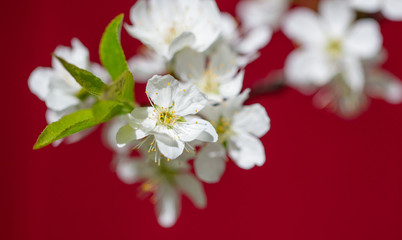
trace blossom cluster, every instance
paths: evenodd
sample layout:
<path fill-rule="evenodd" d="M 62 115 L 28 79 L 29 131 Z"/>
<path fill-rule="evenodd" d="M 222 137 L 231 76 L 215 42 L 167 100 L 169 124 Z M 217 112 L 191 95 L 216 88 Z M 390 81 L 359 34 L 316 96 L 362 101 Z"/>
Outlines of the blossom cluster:
<path fill-rule="evenodd" d="M 181 194 L 187 195 L 198 209 L 206 207 L 206 196 L 202 183 L 218 183 L 224 173 L 229 159 L 239 167 L 246 170 L 264 164 L 266 159 L 264 146 L 260 139 L 270 130 L 270 119 L 264 107 L 259 103 L 246 105 L 251 89 L 243 89 L 243 82 L 247 65 L 258 58 L 261 50 L 270 42 L 273 32 L 281 30 L 298 46 L 287 58 L 284 69 L 285 83 L 305 93 L 315 93 L 315 103 L 321 107 L 328 107 L 345 117 L 354 116 L 364 108 L 368 96 L 381 97 L 393 104 L 402 103 L 402 83 L 380 67 L 384 57 L 380 27 L 377 21 L 367 17 L 357 19 L 355 10 L 380 13 L 392 20 L 402 20 L 402 6 L 395 0 L 370 1 L 326 0 L 320 1 L 317 12 L 304 7 L 297 7 L 290 10 L 291 2 L 287 0 L 244 0 L 239 2 L 237 9 L 238 18 L 220 11 L 215 0 L 138 0 L 131 9 L 128 23 L 122 24 L 122 16 L 116 17 L 106 29 L 100 44 L 100 55 L 103 66 L 90 62 L 88 49 L 77 39 L 72 40 L 71 47 L 59 46 L 54 52 L 51 68 L 39 67 L 33 71 L 28 81 L 29 89 L 47 105 L 46 119 L 49 124 L 40 136 L 34 148 L 76 142 L 92 132 L 98 124 L 105 123 L 104 132 L 105 144 L 114 151 L 113 165 L 119 178 L 125 183 L 139 186 L 141 194 L 146 194 L 154 205 L 159 224 L 164 227 L 171 227 L 177 222 L 181 206 Z M 122 25 L 132 38 L 138 39 L 144 45 L 141 52 L 127 60 L 120 44 L 120 32 Z M 135 100 L 133 93 L 134 84 L 146 84 L 145 96 L 150 100 L 148 105 L 140 106 Z"/>

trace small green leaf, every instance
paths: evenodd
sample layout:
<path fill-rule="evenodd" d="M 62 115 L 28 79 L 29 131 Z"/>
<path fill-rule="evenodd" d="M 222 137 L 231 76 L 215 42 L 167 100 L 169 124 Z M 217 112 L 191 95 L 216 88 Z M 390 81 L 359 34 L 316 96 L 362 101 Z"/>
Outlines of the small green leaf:
<path fill-rule="evenodd" d="M 79 68 L 74 65 L 69 63 L 63 59 L 57 56 L 55 56 L 69 73 L 73 76 L 76 81 L 87 91 L 92 94 L 97 96 L 101 94 L 106 86 L 107 85 L 102 82 L 103 81 L 91 73 L 83 69 Z"/>
<path fill-rule="evenodd" d="M 115 100 L 119 102 L 124 103 L 131 105 L 133 104 L 134 100 L 134 80 L 132 75 L 130 71 L 126 70 L 122 75 L 118 77 L 118 79 L 106 88 L 103 93 L 101 97 L 101 99 L 106 100 Z"/>
<path fill-rule="evenodd" d="M 38 138 L 33 148 L 34 149 L 39 149 L 44 147 L 48 145 L 57 140 L 78 132 L 91 127 L 97 124 L 95 120 L 91 109 L 84 109 L 65 116 L 58 121 L 50 124 L 47 126 Z"/>
<path fill-rule="evenodd" d="M 103 65 L 107 70 L 111 76 L 114 81 L 126 70 L 128 70 L 126 59 L 122 48 L 120 42 L 120 34 L 121 30 L 122 22 L 124 15 L 120 14 L 111 21 L 103 34 L 100 44 L 99 53 L 100 51 L 100 58 Z"/>
<path fill-rule="evenodd" d="M 122 113 L 123 106 L 118 102 L 114 101 L 99 101 L 93 105 L 92 109 L 94 117 L 97 122 L 104 122 L 108 121 L 113 118 L 113 117 Z"/>

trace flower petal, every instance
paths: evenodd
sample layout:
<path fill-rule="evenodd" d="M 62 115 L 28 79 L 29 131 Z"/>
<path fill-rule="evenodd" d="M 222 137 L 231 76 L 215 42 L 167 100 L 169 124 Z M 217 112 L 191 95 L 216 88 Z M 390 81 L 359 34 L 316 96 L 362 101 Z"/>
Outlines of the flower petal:
<path fill-rule="evenodd" d="M 220 94 L 225 98 L 232 98 L 238 95 L 241 91 L 243 84 L 244 74 L 244 70 L 242 70 L 231 80 L 227 82 L 222 84 L 219 89 Z"/>
<path fill-rule="evenodd" d="M 363 91 L 364 86 L 365 82 L 364 77 L 364 73 L 363 68 L 361 63 L 357 58 L 353 57 L 346 57 L 343 62 L 344 66 L 344 79 L 345 81 L 353 91 L 359 92 Z"/>
<path fill-rule="evenodd" d="M 179 86 L 179 82 L 174 78 L 170 75 L 161 76 L 157 75 L 156 75 L 149 79 L 149 80 L 146 87 L 146 92 L 148 96 L 152 101 L 154 104 L 160 107 L 169 108 L 173 102 L 173 98 L 175 94 L 176 90 Z"/>
<path fill-rule="evenodd" d="M 288 57 L 285 64 L 285 75 L 290 84 L 297 86 L 307 86 L 313 84 L 321 86 L 329 82 L 336 72 L 334 72 L 333 66 L 328 60 L 327 56 L 323 53 L 315 50 L 300 49 L 298 50 L 294 50 Z"/>
<path fill-rule="evenodd" d="M 49 92 L 49 86 L 51 79 L 53 76 L 53 70 L 50 68 L 41 67 L 37 67 L 31 74 L 28 80 L 28 85 L 32 93 L 34 93 L 37 97 L 43 101 L 45 101 L 47 96 Z"/>
<path fill-rule="evenodd" d="M 183 32 L 183 33 L 173 40 L 170 44 L 167 55 L 167 58 L 170 59 L 174 56 L 175 53 L 187 47 L 191 47 L 195 42 L 196 40 L 195 35 L 191 32 Z"/>
<path fill-rule="evenodd" d="M 202 110 L 205 106 L 207 102 L 207 97 L 202 93 L 200 91 L 194 84 L 189 83 L 187 84 L 180 84 L 177 88 L 175 93 L 173 97 L 173 100 L 175 104 L 174 110 L 175 110 L 177 115 L 181 116 L 185 116 L 191 114 L 196 114 Z"/>
<path fill-rule="evenodd" d="M 325 42 L 325 37 L 321 21 L 315 12 L 309 9 L 305 8 L 297 8 L 289 13 L 285 19 L 283 25 L 283 30 L 286 35 L 290 38 L 304 45 L 317 46 L 323 45 Z"/>
<path fill-rule="evenodd" d="M 201 53 L 195 51 L 189 48 L 185 48 L 176 54 L 174 62 L 175 74 L 182 80 L 193 80 L 197 81 L 201 79 L 204 73 L 205 69 L 206 57 Z"/>
<path fill-rule="evenodd" d="M 183 192 L 186 196 L 187 195 L 197 208 L 205 208 L 206 206 L 206 198 L 203 186 L 202 185 L 193 175 L 189 174 L 179 174 L 176 178 L 177 183 L 179 187 Z"/>
<path fill-rule="evenodd" d="M 162 134 L 154 134 L 159 151 L 167 158 L 171 159 L 175 159 L 180 156 L 183 152 L 184 148 L 184 143 L 181 141 L 173 139 L 170 137 L 166 135 Z"/>
<path fill-rule="evenodd" d="M 385 0 L 385 4 L 382 12 L 386 18 L 387 18 L 393 21 L 402 21 L 402 1 L 398 0 Z"/>
<path fill-rule="evenodd" d="M 134 129 L 128 124 L 119 129 L 116 135 L 116 142 L 118 147 L 123 147 L 127 144 L 135 140 L 140 139 L 146 136 L 142 131 L 139 131 Z"/>
<path fill-rule="evenodd" d="M 47 107 L 55 111 L 62 111 L 72 106 L 76 105 L 80 103 L 79 99 L 73 95 L 66 93 L 61 90 L 57 89 L 59 90 L 54 90 L 49 93 L 46 99 L 46 103 Z"/>
<path fill-rule="evenodd" d="M 319 6 L 319 11 L 328 27 L 325 29 L 332 35 L 330 36 L 335 38 L 339 37 L 343 37 L 343 36 L 347 29 L 355 19 L 355 14 L 353 10 L 352 10 L 347 2 L 342 0 L 333 0 L 331 1 L 322 1 Z"/>
<path fill-rule="evenodd" d="M 379 24 L 375 20 L 369 19 L 363 19 L 357 21 L 352 27 L 345 40 L 345 48 L 348 53 L 353 54 L 359 57 L 366 58 L 371 58 L 378 54 L 382 47 L 382 37 Z"/>
<path fill-rule="evenodd" d="M 264 107 L 260 104 L 252 104 L 254 105 L 244 106 L 241 111 L 234 115 L 232 122 L 233 131 L 237 132 L 237 130 L 246 132 L 254 135 L 258 137 L 262 137 L 267 133 L 270 128 L 270 120 Z"/>
<path fill-rule="evenodd" d="M 171 186 L 169 184 L 163 183 L 159 187 L 156 193 L 156 197 L 157 201 L 155 208 L 159 224 L 163 227 L 167 228 L 172 227 L 176 223 L 178 216 L 180 212 L 180 204 L 181 206 L 179 195 L 177 191 Z"/>
<path fill-rule="evenodd" d="M 206 145 L 205 145 L 197 155 L 194 162 L 194 169 L 196 174 L 199 179 L 205 182 L 210 183 L 215 183 L 219 181 L 225 170 L 226 165 L 225 160 L 226 162 L 226 151 L 220 143 L 211 143 Z"/>
<path fill-rule="evenodd" d="M 383 0 L 350 0 L 351 5 L 357 9 L 364 12 L 374 13 L 380 11 L 383 3 Z"/>
<path fill-rule="evenodd" d="M 228 151 L 229 155 L 236 164 L 241 168 L 246 169 L 250 169 L 256 166 L 262 166 L 265 162 L 265 152 L 264 147 L 260 140 L 257 138 L 248 134 L 239 134 L 231 137 L 228 143 Z"/>
<path fill-rule="evenodd" d="M 273 33 L 271 29 L 265 26 L 261 26 L 253 29 L 248 32 L 236 48 L 240 53 L 245 54 L 249 54 L 254 53 L 261 49 L 267 45 L 271 39 Z"/>

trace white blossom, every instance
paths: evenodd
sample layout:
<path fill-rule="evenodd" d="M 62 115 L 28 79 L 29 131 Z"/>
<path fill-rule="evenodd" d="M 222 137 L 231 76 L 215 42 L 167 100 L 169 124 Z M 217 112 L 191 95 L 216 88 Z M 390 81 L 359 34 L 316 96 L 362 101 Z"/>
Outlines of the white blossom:
<path fill-rule="evenodd" d="M 190 172 L 190 166 L 186 161 L 195 155 L 189 154 L 184 154 L 177 159 L 168 162 L 164 158 L 159 166 L 152 161 L 155 153 L 148 154 L 144 143 L 140 148 L 140 157 L 129 157 L 130 151 L 122 152 L 115 157 L 116 169 L 117 176 L 124 182 L 128 184 L 132 184 L 142 182 L 140 188 L 143 195 L 147 194 L 152 195 L 151 200 L 155 205 L 155 210 L 159 224 L 164 227 L 170 227 L 174 225 L 177 220 L 180 213 L 181 205 L 181 194 L 187 195 L 197 208 L 206 208 L 206 196 L 202 185 Z"/>
<path fill-rule="evenodd" d="M 220 13 L 215 1 L 211 0 L 172 0 L 168 1 L 164 0 L 139 0 L 132 8 L 130 12 L 130 19 L 134 26 L 126 26 L 126 30 L 134 37 L 153 49 L 160 55 L 169 60 L 173 57 L 176 52 L 186 47 L 190 47 L 197 51 L 201 52 L 207 50 L 217 39 L 220 33 Z"/>
<path fill-rule="evenodd" d="M 156 151 L 155 158 L 159 163 L 160 154 L 169 159 L 174 159 L 181 155 L 184 149 L 188 151 L 193 149 L 188 142 L 198 140 L 208 142 L 213 142 L 217 141 L 217 134 L 212 125 L 208 122 L 194 115 L 202 110 L 207 102 L 206 96 L 199 91 L 196 86 L 189 84 L 184 84 L 180 83 L 170 75 L 160 76 L 156 75 L 147 82 L 146 93 L 151 103 L 152 107 L 138 107 L 134 109 L 132 113 L 128 115 L 128 124 L 123 127 L 118 131 L 116 139 L 119 145 L 123 146 L 132 141 L 145 138 L 152 136 L 153 140 L 149 147 L 149 151 Z"/>
<path fill-rule="evenodd" d="M 286 35 L 300 45 L 300 48 L 294 51 L 289 55 L 285 65 L 285 74 L 290 84 L 300 87 L 313 86 L 322 86 L 329 83 L 336 76 L 341 74 L 344 82 L 352 91 L 358 92 L 362 92 L 365 84 L 362 64 L 362 60 L 372 58 L 380 51 L 382 44 L 382 36 L 377 21 L 366 19 L 359 20 L 354 23 L 355 15 L 346 2 L 334 0 L 335 1 L 323 1 L 319 6 L 319 15 L 309 9 L 303 8 L 298 8 L 292 11 L 287 17 L 284 22 L 283 29 Z"/>
<path fill-rule="evenodd" d="M 273 28 L 277 27 L 284 13 L 289 8 L 290 2 L 289 0 L 243 0 L 238 4 L 236 9 L 237 13 L 240 18 L 242 23 L 246 29 L 253 29 L 257 27 L 264 26 L 269 26 Z"/>
<path fill-rule="evenodd" d="M 32 72 L 28 80 L 28 84 L 31 91 L 33 93 L 40 99 L 45 102 L 48 109 L 46 113 L 46 119 L 49 124 L 57 120 L 66 115 L 81 109 L 90 107 L 95 102 L 94 98 L 82 91 L 82 88 L 54 56 L 52 59 L 52 67 L 38 67 Z M 108 77 L 107 73 L 101 65 L 90 62 L 88 49 L 77 39 L 75 37 L 71 42 L 72 47 L 58 46 L 53 53 L 78 67 L 90 71 L 105 81 Z M 74 143 L 93 130 L 90 129 L 70 136 L 66 138 L 67 143 Z M 61 140 L 55 143 L 61 143 Z"/>
<path fill-rule="evenodd" d="M 212 183 L 218 181 L 223 173 L 225 168 L 225 148 L 231 159 L 241 168 L 246 169 L 250 169 L 255 166 L 262 166 L 265 162 L 265 152 L 264 147 L 259 138 L 265 135 L 270 128 L 270 120 L 264 107 L 259 104 L 255 104 L 247 106 L 243 106 L 244 101 L 248 98 L 249 90 L 245 90 L 243 93 L 236 97 L 228 100 L 222 103 L 217 106 L 213 105 L 209 105 L 205 107 L 201 114 L 213 124 L 219 136 L 219 142 L 215 143 L 210 143 L 203 147 L 197 156 L 194 165 L 197 176 L 203 181 Z"/>
<path fill-rule="evenodd" d="M 174 72 L 181 80 L 188 81 L 196 85 L 200 91 L 207 95 L 209 100 L 214 101 L 221 101 L 226 98 L 231 98 L 239 94 L 241 90 L 244 76 L 244 71 L 240 70 L 236 60 L 237 55 L 227 45 L 223 45 L 218 47 L 208 55 L 194 51 L 194 50 L 187 48 L 181 51 L 176 55 L 174 63 Z"/>
<path fill-rule="evenodd" d="M 358 10 L 365 12 L 371 13 L 380 12 L 387 18 L 394 21 L 402 21 L 402 1 L 398 0 L 349 0 L 351 5 Z"/>

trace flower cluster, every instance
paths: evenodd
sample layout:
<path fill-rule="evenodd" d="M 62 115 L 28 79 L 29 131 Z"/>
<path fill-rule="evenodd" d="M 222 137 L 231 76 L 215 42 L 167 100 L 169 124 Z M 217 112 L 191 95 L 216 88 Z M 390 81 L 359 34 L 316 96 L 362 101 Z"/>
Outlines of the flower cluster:
<path fill-rule="evenodd" d="M 112 46 L 120 41 L 119 36 L 113 36 L 122 24 L 117 17 L 107 28 L 102 39 L 100 48 L 101 60 L 105 68 L 90 63 L 88 51 L 77 39 L 73 40 L 71 48 L 61 46 L 55 50 L 53 68 L 37 68 L 28 80 L 31 91 L 47 104 L 49 113 L 57 114 L 58 118 L 49 120 L 50 124 L 39 137 L 36 148 L 88 133 L 99 123 L 107 122 L 105 130 L 105 143 L 115 152 L 114 163 L 117 175 L 123 182 L 131 184 L 141 182 L 140 189 L 155 205 L 158 221 L 161 226 L 170 227 L 176 222 L 180 212 L 180 193 L 188 195 L 197 208 L 206 207 L 206 197 L 201 182 L 218 183 L 224 172 L 226 163 L 229 157 L 241 168 L 246 169 L 263 165 L 265 161 L 265 149 L 259 138 L 265 135 L 270 127 L 270 120 L 264 107 L 260 104 L 244 105 L 249 95 L 249 88 L 242 92 L 245 67 L 259 56 L 258 51 L 270 41 L 272 30 L 263 26 L 240 24 L 229 13 L 221 13 L 214 0 L 138 0 L 132 8 L 130 14 L 131 24 L 127 23 L 123 25 L 130 35 L 143 43 L 142 51 L 126 62 L 120 46 Z M 139 106 L 131 94 L 133 77 L 140 83 L 146 83 L 146 95 L 149 100 L 149 106 Z M 81 127 L 84 121 L 89 126 Z"/>
<path fill-rule="evenodd" d="M 320 1 L 317 12 L 305 7 L 298 7 L 286 12 L 291 5 L 289 0 L 242 0 L 237 7 L 240 22 L 230 14 L 221 12 L 214 0 L 137 0 L 130 12 L 130 23 L 123 24 L 123 16 L 119 15 L 109 23 L 102 37 L 100 47 L 100 58 L 103 66 L 90 62 L 88 50 L 78 39 L 72 39 L 72 48 L 63 46 L 57 47 L 52 58 L 52 68 L 39 67 L 33 71 L 28 81 L 29 89 L 47 105 L 46 119 L 49 124 L 39 137 L 34 147 L 36 149 L 52 144 L 56 146 L 61 142 L 72 143 L 80 140 L 101 123 L 105 123 L 104 133 L 106 145 L 115 152 L 113 165 L 119 178 L 127 184 L 139 184 L 140 193 L 148 197 L 154 204 L 159 225 L 169 228 L 175 224 L 180 213 L 181 194 L 187 195 L 197 208 L 205 208 L 206 196 L 201 182 L 218 183 L 222 177 L 230 158 L 238 167 L 246 170 L 264 164 L 266 159 L 264 146 L 260 140 L 270 129 L 270 120 L 264 107 L 260 104 L 245 105 L 251 91 L 243 87 L 246 66 L 259 57 L 259 51 L 268 44 L 274 31 L 282 30 L 297 46 L 285 61 L 284 74 L 287 85 L 306 93 L 316 93 L 314 102 L 320 107 L 327 107 L 346 117 L 354 116 L 366 106 L 367 96 L 380 97 L 394 104 L 402 102 L 402 84 L 395 76 L 379 68 L 384 59 L 383 41 L 379 23 L 368 15 L 358 19 L 355 9 L 372 13 L 379 12 L 391 20 L 402 20 L 402 6 L 398 0 L 326 0 Z M 127 61 L 120 43 L 121 26 L 134 38 L 138 39 L 143 45 L 140 52 Z M 133 93 L 134 79 L 141 84 L 146 84 L 145 94 L 150 103 L 141 107 L 136 101 Z"/>

